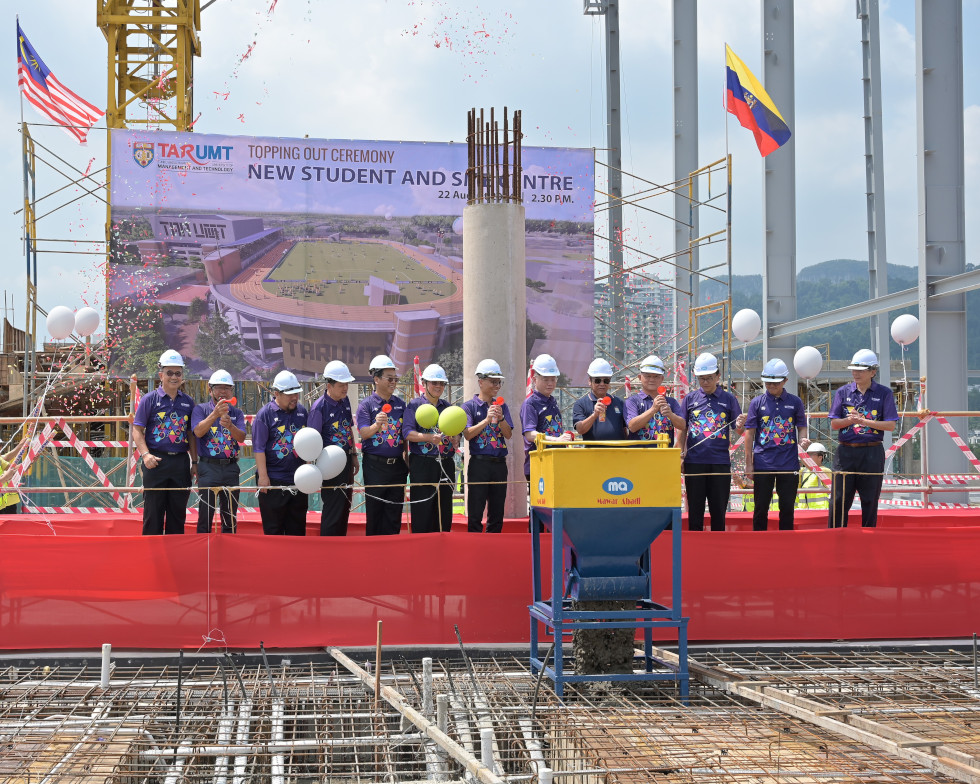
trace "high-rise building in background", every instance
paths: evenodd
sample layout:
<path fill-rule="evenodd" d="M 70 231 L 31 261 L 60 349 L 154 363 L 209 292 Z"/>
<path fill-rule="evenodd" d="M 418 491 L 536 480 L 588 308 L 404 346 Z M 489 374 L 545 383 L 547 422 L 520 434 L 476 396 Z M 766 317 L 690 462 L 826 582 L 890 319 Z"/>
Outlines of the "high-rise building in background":
<path fill-rule="evenodd" d="M 652 352 L 665 357 L 673 352 L 674 316 L 674 290 L 656 281 L 630 274 L 624 286 L 626 316 L 624 341 L 627 363 L 635 362 Z M 602 282 L 595 285 L 595 341 L 597 356 L 611 356 L 613 343 L 610 325 L 610 294 L 608 285 Z"/>

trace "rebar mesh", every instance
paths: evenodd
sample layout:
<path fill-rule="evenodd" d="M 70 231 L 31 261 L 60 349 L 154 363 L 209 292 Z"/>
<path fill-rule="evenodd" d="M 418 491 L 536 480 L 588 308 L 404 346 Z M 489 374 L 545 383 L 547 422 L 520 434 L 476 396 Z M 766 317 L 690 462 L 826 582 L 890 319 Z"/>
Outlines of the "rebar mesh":
<path fill-rule="evenodd" d="M 151 664 L 122 664 L 113 671 L 109 689 L 101 690 L 99 667 L 86 662 L 8 667 L 0 671 L 0 780 L 7 782 L 222 782 L 382 782 L 463 781 L 465 768 L 383 698 L 378 702 L 357 676 L 327 657 L 294 664 L 285 659 L 268 670 L 257 662 L 210 657 Z M 924 765 L 891 755 L 775 709 L 747 701 L 692 679 L 690 701 L 684 704 L 673 687 L 654 684 L 583 684 L 559 702 L 547 681 L 538 683 L 522 657 L 485 655 L 470 662 L 447 656 L 434 661 L 430 678 L 419 660 L 385 660 L 381 682 L 434 722 L 501 781 L 538 781 L 547 768 L 558 782 L 592 783 L 673 782 L 949 782 Z M 846 710 L 975 756 L 980 746 L 980 696 L 973 687 L 971 658 L 966 651 L 810 651 L 697 653 L 698 663 L 743 681 L 759 680 L 826 705 L 829 711 Z"/>

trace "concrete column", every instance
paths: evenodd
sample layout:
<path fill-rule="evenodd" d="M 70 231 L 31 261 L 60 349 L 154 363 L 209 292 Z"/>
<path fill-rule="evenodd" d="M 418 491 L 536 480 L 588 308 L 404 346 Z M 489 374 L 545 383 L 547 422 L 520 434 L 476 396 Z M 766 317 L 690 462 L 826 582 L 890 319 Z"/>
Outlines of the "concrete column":
<path fill-rule="evenodd" d="M 463 290 L 463 339 L 464 399 L 470 399 L 478 390 L 475 374 L 476 363 L 485 358 L 493 358 L 499 363 L 506 378 L 500 392 L 509 406 L 515 426 L 514 436 L 509 443 L 508 478 L 519 483 L 508 486 L 505 517 L 523 517 L 527 515 L 526 492 L 523 485 L 523 446 L 518 419 L 519 409 L 524 397 L 526 373 L 525 208 L 521 205 L 506 203 L 475 203 L 464 207 L 463 253 L 464 279 Z"/>

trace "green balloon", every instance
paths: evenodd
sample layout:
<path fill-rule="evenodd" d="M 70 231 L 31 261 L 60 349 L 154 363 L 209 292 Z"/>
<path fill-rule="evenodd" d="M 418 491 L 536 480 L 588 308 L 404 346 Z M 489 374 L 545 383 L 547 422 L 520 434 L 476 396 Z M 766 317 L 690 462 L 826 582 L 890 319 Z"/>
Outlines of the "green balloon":
<path fill-rule="evenodd" d="M 444 409 L 439 416 L 438 422 L 440 431 L 445 435 L 450 436 L 455 436 L 461 434 L 467 423 L 466 413 L 461 407 L 455 406 L 451 406 Z"/>
<path fill-rule="evenodd" d="M 436 407 L 430 404 L 426 403 L 418 407 L 416 411 L 416 422 L 418 426 L 427 429 L 435 427 L 439 420 L 439 413 Z"/>

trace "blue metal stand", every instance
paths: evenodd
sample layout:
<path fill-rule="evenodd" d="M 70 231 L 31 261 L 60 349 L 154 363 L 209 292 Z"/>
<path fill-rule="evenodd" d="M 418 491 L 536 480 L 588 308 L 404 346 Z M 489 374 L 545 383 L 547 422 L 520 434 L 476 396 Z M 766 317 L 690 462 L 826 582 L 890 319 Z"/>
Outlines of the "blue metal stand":
<path fill-rule="evenodd" d="M 533 673 L 543 672 L 554 682 L 556 695 L 563 696 L 564 683 L 603 681 L 676 681 L 679 685 L 680 695 L 686 702 L 689 692 L 689 672 L 687 660 L 687 617 L 681 616 L 681 513 L 679 508 L 595 509 L 537 508 L 531 510 L 533 603 L 529 607 L 531 626 L 530 662 Z M 644 629 L 644 671 L 620 674 L 566 674 L 561 643 L 577 629 L 615 629 L 620 628 Z M 670 607 L 651 601 L 650 544 L 672 523 L 672 594 Z M 679 663 L 674 665 L 652 656 L 652 628 L 671 627 L 677 629 Z M 539 529 L 542 525 L 552 533 L 551 562 L 551 599 L 543 599 L 542 592 L 541 547 Z M 621 611 L 580 611 L 571 609 L 573 600 L 623 600 L 636 602 L 636 609 Z M 553 667 L 542 660 L 539 648 L 539 623 L 545 625 L 555 643 Z M 665 669 L 653 671 L 655 662 Z"/>

